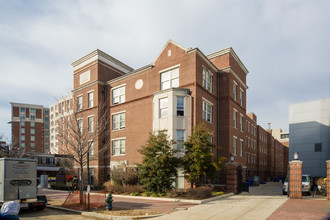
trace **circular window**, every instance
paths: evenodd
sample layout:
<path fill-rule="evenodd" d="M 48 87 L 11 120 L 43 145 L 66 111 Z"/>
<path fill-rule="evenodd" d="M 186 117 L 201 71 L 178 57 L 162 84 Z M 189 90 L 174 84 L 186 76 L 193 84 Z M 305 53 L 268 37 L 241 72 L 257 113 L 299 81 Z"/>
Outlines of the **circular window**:
<path fill-rule="evenodd" d="M 143 86 L 143 81 L 144 80 L 140 79 L 136 81 L 135 86 L 136 89 L 141 89 Z"/>

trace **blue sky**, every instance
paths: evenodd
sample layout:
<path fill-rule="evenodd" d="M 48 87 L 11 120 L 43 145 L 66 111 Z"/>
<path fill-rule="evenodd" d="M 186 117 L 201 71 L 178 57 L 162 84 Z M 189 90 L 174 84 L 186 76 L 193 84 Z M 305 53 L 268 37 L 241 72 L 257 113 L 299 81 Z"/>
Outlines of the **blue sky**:
<path fill-rule="evenodd" d="M 230 46 L 234 49 L 249 71 L 247 82 L 249 88 L 247 92 L 247 111 L 256 113 L 259 124 L 266 128 L 269 121 L 272 127 L 288 130 L 288 110 L 290 104 L 325 98 L 329 98 L 330 52 L 330 1 L 325 0 L 315 1 L 295 0 L 260 1 L 232 0 L 224 1 L 210 0 L 196 1 L 192 0 L 176 1 L 172 0 L 160 1 L 111 1 L 93 0 L 75 1 L 65 0 L 51 1 L 1 0 L 0 6 L 0 133 L 10 138 L 10 127 L 7 123 L 11 118 L 10 102 L 30 103 L 48 106 L 58 98 L 67 94 L 72 88 L 72 62 L 98 48 L 125 63 L 135 69 L 151 63 L 156 58 L 169 38 L 186 47 L 198 47 L 205 55 Z"/>

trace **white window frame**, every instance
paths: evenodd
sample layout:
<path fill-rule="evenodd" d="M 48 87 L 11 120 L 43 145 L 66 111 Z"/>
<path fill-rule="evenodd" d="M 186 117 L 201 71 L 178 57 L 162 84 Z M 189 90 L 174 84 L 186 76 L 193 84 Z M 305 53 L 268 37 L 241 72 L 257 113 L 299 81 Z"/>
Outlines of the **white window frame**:
<path fill-rule="evenodd" d="M 240 114 L 240 131 L 243 132 L 243 121 L 244 119 L 242 114 Z"/>
<path fill-rule="evenodd" d="M 235 135 L 233 138 L 233 154 L 236 155 L 237 155 L 237 138 Z"/>
<path fill-rule="evenodd" d="M 208 121 L 206 122 L 212 123 L 213 115 L 213 104 L 207 100 L 203 98 L 203 104 L 202 108 L 203 114 L 202 116 L 203 120 Z"/>
<path fill-rule="evenodd" d="M 78 96 L 77 97 L 77 111 L 79 111 L 83 110 L 83 97 L 84 96 L 80 95 Z"/>
<path fill-rule="evenodd" d="M 159 118 L 164 118 L 168 116 L 168 97 L 163 97 L 165 98 L 160 98 L 159 101 Z"/>
<path fill-rule="evenodd" d="M 236 128 L 237 128 L 237 115 L 238 111 L 235 109 L 233 109 L 233 127 Z"/>
<path fill-rule="evenodd" d="M 236 102 L 237 100 L 237 84 L 234 80 L 233 82 L 233 98 Z"/>
<path fill-rule="evenodd" d="M 243 155 L 243 139 L 240 139 L 240 157 L 244 156 Z"/>
<path fill-rule="evenodd" d="M 78 119 L 77 123 L 78 121 L 78 129 L 81 135 L 83 132 L 83 120 L 82 119 Z"/>
<path fill-rule="evenodd" d="M 120 138 L 118 139 L 113 139 L 112 142 L 112 156 L 121 156 L 125 155 L 126 138 Z M 117 143 L 120 145 L 116 146 L 115 147 L 115 142 L 117 145 Z"/>
<path fill-rule="evenodd" d="M 93 96 L 94 98 L 93 92 L 88 92 L 88 108 L 92 108 L 94 106 L 93 103 Z"/>
<path fill-rule="evenodd" d="M 177 103 L 176 108 L 177 116 L 184 116 L 184 98 L 186 97 L 182 96 L 177 96 L 176 99 L 177 97 L 176 105 Z M 182 99 L 182 103 L 179 103 L 179 99 Z"/>
<path fill-rule="evenodd" d="M 88 148 L 89 152 L 89 157 L 93 156 L 94 154 L 94 142 L 93 141 L 89 141 L 88 145 L 89 149 Z"/>
<path fill-rule="evenodd" d="M 240 88 L 240 104 L 243 108 L 243 94 L 244 92 L 242 88 Z"/>
<path fill-rule="evenodd" d="M 35 142 L 35 136 L 30 136 L 31 143 L 32 141 Z"/>
<path fill-rule="evenodd" d="M 88 132 L 93 132 L 94 130 L 94 116 L 89 116 L 88 119 Z"/>
<path fill-rule="evenodd" d="M 124 112 L 120 112 L 112 114 L 112 130 L 121 130 L 125 129 L 126 120 L 125 111 Z"/>
<path fill-rule="evenodd" d="M 66 109 L 68 113 L 70 110 L 70 100 L 67 100 L 66 103 Z"/>
<path fill-rule="evenodd" d="M 122 85 L 121 85 L 112 89 L 112 103 L 113 105 L 117 105 L 125 102 L 126 90 L 126 84 Z"/>
<path fill-rule="evenodd" d="M 181 129 L 177 129 L 176 132 L 176 138 L 177 136 L 176 140 L 177 150 L 184 150 L 184 146 L 183 143 L 185 140 L 184 141 L 185 137 L 185 130 Z M 182 132 L 182 133 L 180 136 L 179 133 Z"/>
<path fill-rule="evenodd" d="M 212 88 L 213 78 L 213 74 L 205 67 L 203 67 L 203 87 L 211 93 L 212 93 Z"/>
<path fill-rule="evenodd" d="M 31 134 L 35 134 L 35 129 L 33 128 L 31 128 L 30 131 Z"/>
<path fill-rule="evenodd" d="M 179 67 L 174 67 L 170 69 L 160 72 L 160 89 L 163 90 L 171 88 L 175 88 L 179 87 L 179 78 L 180 74 Z"/>

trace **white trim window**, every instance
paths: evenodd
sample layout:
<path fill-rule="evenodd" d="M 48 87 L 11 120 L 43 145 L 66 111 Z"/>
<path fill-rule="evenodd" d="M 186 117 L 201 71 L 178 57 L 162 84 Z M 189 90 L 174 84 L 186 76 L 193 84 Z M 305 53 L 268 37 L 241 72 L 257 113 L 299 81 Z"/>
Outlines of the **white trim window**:
<path fill-rule="evenodd" d="M 204 67 L 203 70 L 203 87 L 211 93 L 212 93 L 212 74 L 209 70 Z"/>
<path fill-rule="evenodd" d="M 237 128 L 237 110 L 234 109 L 233 112 L 233 124 L 234 128 Z"/>
<path fill-rule="evenodd" d="M 68 113 L 70 110 L 70 100 L 67 100 L 66 103 L 66 109 Z"/>
<path fill-rule="evenodd" d="M 88 132 L 93 132 L 94 130 L 94 116 L 90 116 L 92 117 L 88 117 Z"/>
<path fill-rule="evenodd" d="M 236 102 L 237 100 L 237 84 L 238 83 L 234 82 L 233 87 L 233 98 Z"/>
<path fill-rule="evenodd" d="M 177 96 L 177 116 L 184 116 L 184 97 L 182 96 Z"/>
<path fill-rule="evenodd" d="M 243 94 L 244 92 L 241 88 L 240 90 L 240 104 L 243 108 Z"/>
<path fill-rule="evenodd" d="M 92 108 L 93 106 L 93 92 L 89 92 L 88 95 L 88 108 Z"/>
<path fill-rule="evenodd" d="M 83 131 L 83 121 L 84 120 L 80 119 L 78 121 L 78 130 L 80 133 L 81 135 Z"/>
<path fill-rule="evenodd" d="M 35 134 L 35 129 L 32 129 L 31 127 L 30 132 L 31 134 Z"/>
<path fill-rule="evenodd" d="M 236 155 L 237 153 L 237 137 L 233 137 L 233 154 Z"/>
<path fill-rule="evenodd" d="M 159 99 L 159 116 L 160 118 L 167 117 L 168 113 L 168 98 L 166 97 L 167 98 L 163 98 Z"/>
<path fill-rule="evenodd" d="M 210 122 L 208 123 L 212 123 L 212 104 L 208 102 L 204 101 L 203 102 L 203 118 L 204 120 Z"/>
<path fill-rule="evenodd" d="M 120 114 L 116 114 L 112 115 L 112 129 L 115 130 L 120 130 L 125 128 L 125 113 L 118 113 Z"/>
<path fill-rule="evenodd" d="M 82 96 L 83 95 L 77 97 L 77 110 L 80 111 L 83 109 L 83 100 Z"/>
<path fill-rule="evenodd" d="M 112 143 L 112 155 L 114 156 L 118 156 L 125 155 L 125 141 L 127 140 L 123 139 L 119 139 L 117 140 L 113 140 Z"/>
<path fill-rule="evenodd" d="M 243 132 L 243 115 L 240 115 L 240 131 Z"/>
<path fill-rule="evenodd" d="M 240 139 L 240 155 L 242 158 L 243 154 L 243 141 L 244 140 Z"/>
<path fill-rule="evenodd" d="M 183 141 L 184 143 L 184 136 L 185 130 L 177 130 L 176 135 L 177 139 L 176 137 L 177 150 L 183 150 L 184 148 Z"/>
<path fill-rule="evenodd" d="M 160 74 L 161 84 L 161 90 L 166 90 L 164 89 L 179 87 L 179 68 L 175 68 L 165 72 L 163 72 Z"/>
<path fill-rule="evenodd" d="M 94 155 L 94 143 L 95 142 L 91 141 L 88 143 L 89 151 L 89 155 L 90 157 Z"/>
<path fill-rule="evenodd" d="M 118 105 L 116 104 L 124 103 L 125 101 L 125 86 L 121 86 L 121 87 L 113 89 L 112 91 L 112 95 L 113 105 Z"/>
<path fill-rule="evenodd" d="M 64 102 L 65 101 L 61 102 L 61 114 L 64 114 L 65 106 Z"/>
<path fill-rule="evenodd" d="M 34 142 L 35 140 L 35 136 L 30 136 L 30 140 Z"/>

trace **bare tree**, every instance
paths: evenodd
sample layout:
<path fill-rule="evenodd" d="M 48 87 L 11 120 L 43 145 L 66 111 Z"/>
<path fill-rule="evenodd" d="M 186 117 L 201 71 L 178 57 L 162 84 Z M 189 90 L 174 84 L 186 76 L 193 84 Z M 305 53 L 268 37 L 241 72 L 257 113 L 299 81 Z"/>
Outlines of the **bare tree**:
<path fill-rule="evenodd" d="M 0 135 L 0 142 L 2 142 L 0 145 L 0 157 L 6 157 L 17 158 L 21 158 L 26 155 L 26 148 L 20 148 L 19 143 L 19 142 L 15 137 L 10 143 L 8 140 L 4 135 Z"/>
<path fill-rule="evenodd" d="M 110 142 L 108 136 L 109 117 L 108 117 L 106 105 L 99 105 L 94 111 L 93 117 L 86 117 L 83 111 L 73 111 L 66 116 L 62 115 L 59 119 L 58 139 L 59 141 L 59 153 L 69 155 L 79 167 L 80 197 L 80 203 L 83 203 L 83 191 L 84 183 L 83 179 L 84 167 L 86 166 L 88 159 L 91 161 L 108 156 L 104 154 L 110 146 Z"/>

